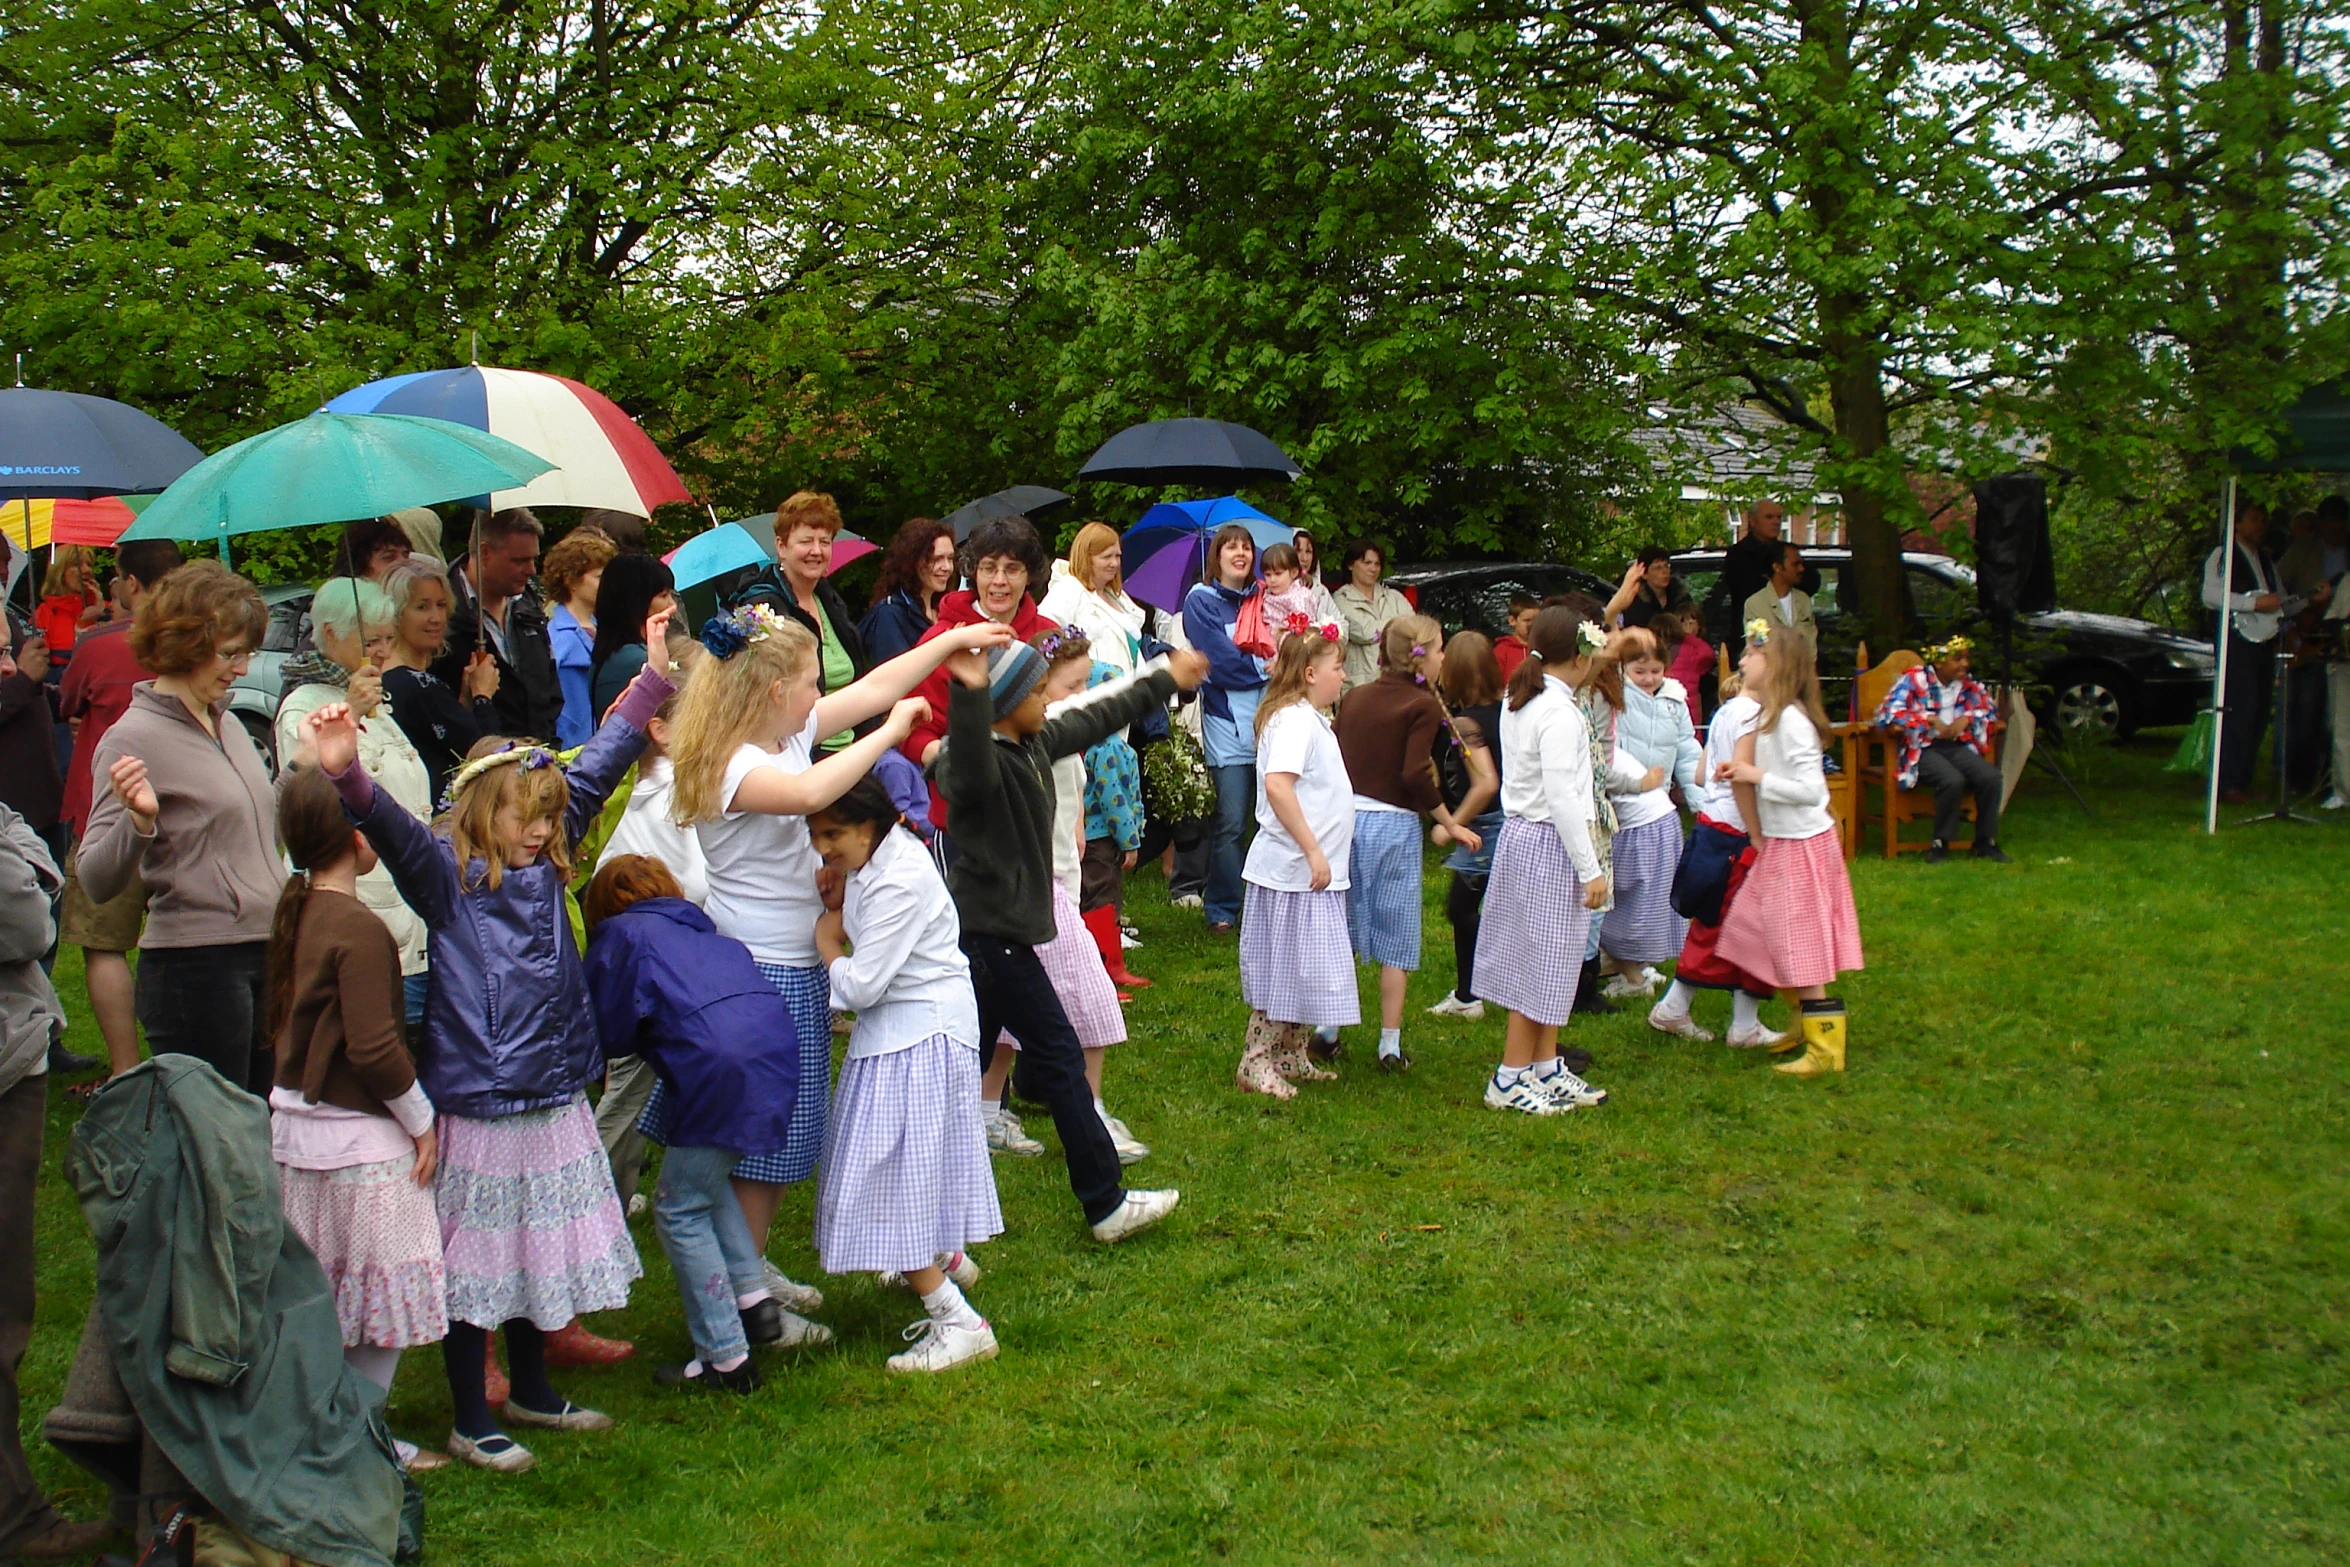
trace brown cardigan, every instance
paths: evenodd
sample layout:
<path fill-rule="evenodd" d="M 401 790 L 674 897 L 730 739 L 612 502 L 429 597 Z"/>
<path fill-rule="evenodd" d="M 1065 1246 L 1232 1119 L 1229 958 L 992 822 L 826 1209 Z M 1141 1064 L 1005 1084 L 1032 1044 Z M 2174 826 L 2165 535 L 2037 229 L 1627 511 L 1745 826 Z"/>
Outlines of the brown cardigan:
<path fill-rule="evenodd" d="M 1405 675 L 1390 671 L 1346 693 L 1338 705 L 1334 729 L 1354 792 L 1373 800 L 1423 814 L 1433 811 L 1443 803 L 1432 759 L 1445 712 L 1436 697 Z"/>
<path fill-rule="evenodd" d="M 312 890 L 299 917 L 290 981 L 294 998 L 286 1023 L 276 1036 L 276 1087 L 299 1090 L 306 1101 L 387 1117 L 388 1102 L 410 1091 L 417 1077 L 402 1032 L 403 996 L 398 947 L 381 920 L 357 899 L 334 891 Z"/>

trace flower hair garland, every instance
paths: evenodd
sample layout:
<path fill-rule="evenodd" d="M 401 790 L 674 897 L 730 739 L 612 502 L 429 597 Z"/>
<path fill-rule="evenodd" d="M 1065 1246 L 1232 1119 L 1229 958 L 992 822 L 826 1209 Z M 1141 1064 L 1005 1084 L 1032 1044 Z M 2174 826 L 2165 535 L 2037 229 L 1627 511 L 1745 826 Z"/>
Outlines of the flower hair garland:
<path fill-rule="evenodd" d="M 1765 618 L 1757 617 L 1746 621 L 1744 628 L 1746 639 L 1751 645 L 1761 645 L 1768 642 L 1772 629 L 1769 622 Z"/>
<path fill-rule="evenodd" d="M 783 628 L 783 619 L 771 606 L 753 603 L 709 618 L 704 624 L 700 638 L 706 650 L 721 660 L 730 659 L 752 645 L 767 639 Z"/>
<path fill-rule="evenodd" d="M 535 771 L 558 764 L 554 753 L 539 745 L 509 741 L 494 751 L 466 762 L 453 774 L 440 799 L 438 808 L 442 813 L 453 809 L 457 798 L 467 786 L 493 769 L 507 765 L 517 765 L 526 771 Z"/>
<path fill-rule="evenodd" d="M 1606 631 L 1594 622 L 1584 621 L 1578 625 L 1578 641 L 1587 653 L 1596 653 L 1604 649 L 1608 638 Z"/>
<path fill-rule="evenodd" d="M 1073 625 L 1064 625 L 1059 629 L 1039 638 L 1033 645 L 1036 651 L 1049 662 L 1066 646 L 1079 642 L 1090 643 L 1090 639 L 1083 628 Z"/>
<path fill-rule="evenodd" d="M 1972 641 L 1963 635 L 1953 635 L 1943 641 L 1925 648 L 1924 656 L 1929 663 L 1938 663 L 1962 655 L 1971 655 Z"/>

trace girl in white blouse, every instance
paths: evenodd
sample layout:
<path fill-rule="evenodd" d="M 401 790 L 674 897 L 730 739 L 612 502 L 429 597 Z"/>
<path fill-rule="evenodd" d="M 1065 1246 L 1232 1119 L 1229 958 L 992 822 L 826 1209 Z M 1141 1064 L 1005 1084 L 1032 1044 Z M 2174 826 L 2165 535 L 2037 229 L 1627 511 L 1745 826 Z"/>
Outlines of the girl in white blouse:
<path fill-rule="evenodd" d="M 1002 1233 L 1001 1215 L 980 1114 L 977 1010 L 954 903 L 927 849 L 905 828 L 886 789 L 870 775 L 807 819 L 825 911 L 815 926 L 815 942 L 828 968 L 832 999 L 857 1014 L 828 1126 L 814 1223 L 821 1265 L 829 1273 L 871 1271 L 901 1279 L 920 1295 L 926 1316 L 906 1332 L 914 1347 L 888 1360 L 893 1372 L 936 1372 L 996 1354 L 996 1336 L 960 1292 L 980 1276 L 963 1249 Z"/>
<path fill-rule="evenodd" d="M 1798 1077 L 1844 1070 L 1846 1009 L 1825 993 L 1838 974 L 1863 967 L 1862 945 L 1839 836 L 1831 813 L 1820 745 L 1830 726 L 1821 705 L 1816 662 L 1807 639 L 1758 621 L 1750 622 L 1742 676 L 1762 710 L 1755 731 L 1740 742 L 1736 761 L 1716 773 L 1753 790 L 1761 843 L 1752 871 L 1724 920 L 1717 953 L 1768 986 L 1793 991 L 1800 1003 L 1804 1056 L 1776 1069 Z M 1794 1048 L 1792 1038 L 1773 1050 Z"/>

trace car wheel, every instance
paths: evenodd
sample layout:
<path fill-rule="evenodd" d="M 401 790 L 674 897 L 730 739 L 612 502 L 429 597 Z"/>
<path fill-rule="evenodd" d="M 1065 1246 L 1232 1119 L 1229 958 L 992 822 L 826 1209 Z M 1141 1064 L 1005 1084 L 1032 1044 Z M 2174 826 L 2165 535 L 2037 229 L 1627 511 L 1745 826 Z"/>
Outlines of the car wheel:
<path fill-rule="evenodd" d="M 247 730 L 268 776 L 274 781 L 278 772 L 278 763 L 275 750 L 274 726 L 252 713 L 239 710 L 235 715 Z"/>
<path fill-rule="evenodd" d="M 2062 731 L 2082 731 L 2116 740 L 2128 738 L 2136 727 L 2131 703 L 2119 681 L 2102 671 L 2078 671 L 2056 681 L 2052 719 Z"/>

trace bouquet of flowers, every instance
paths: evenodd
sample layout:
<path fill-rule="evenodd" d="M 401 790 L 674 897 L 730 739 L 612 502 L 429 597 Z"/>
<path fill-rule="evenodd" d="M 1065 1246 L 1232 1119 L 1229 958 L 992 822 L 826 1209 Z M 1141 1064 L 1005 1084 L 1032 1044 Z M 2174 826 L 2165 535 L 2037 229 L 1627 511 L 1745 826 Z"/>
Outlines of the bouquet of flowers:
<path fill-rule="evenodd" d="M 1148 746 L 1142 753 L 1144 795 L 1151 814 L 1166 823 L 1175 824 L 1208 818 L 1215 810 L 1216 796 L 1199 739 L 1183 723 L 1170 723 L 1167 740 Z"/>

